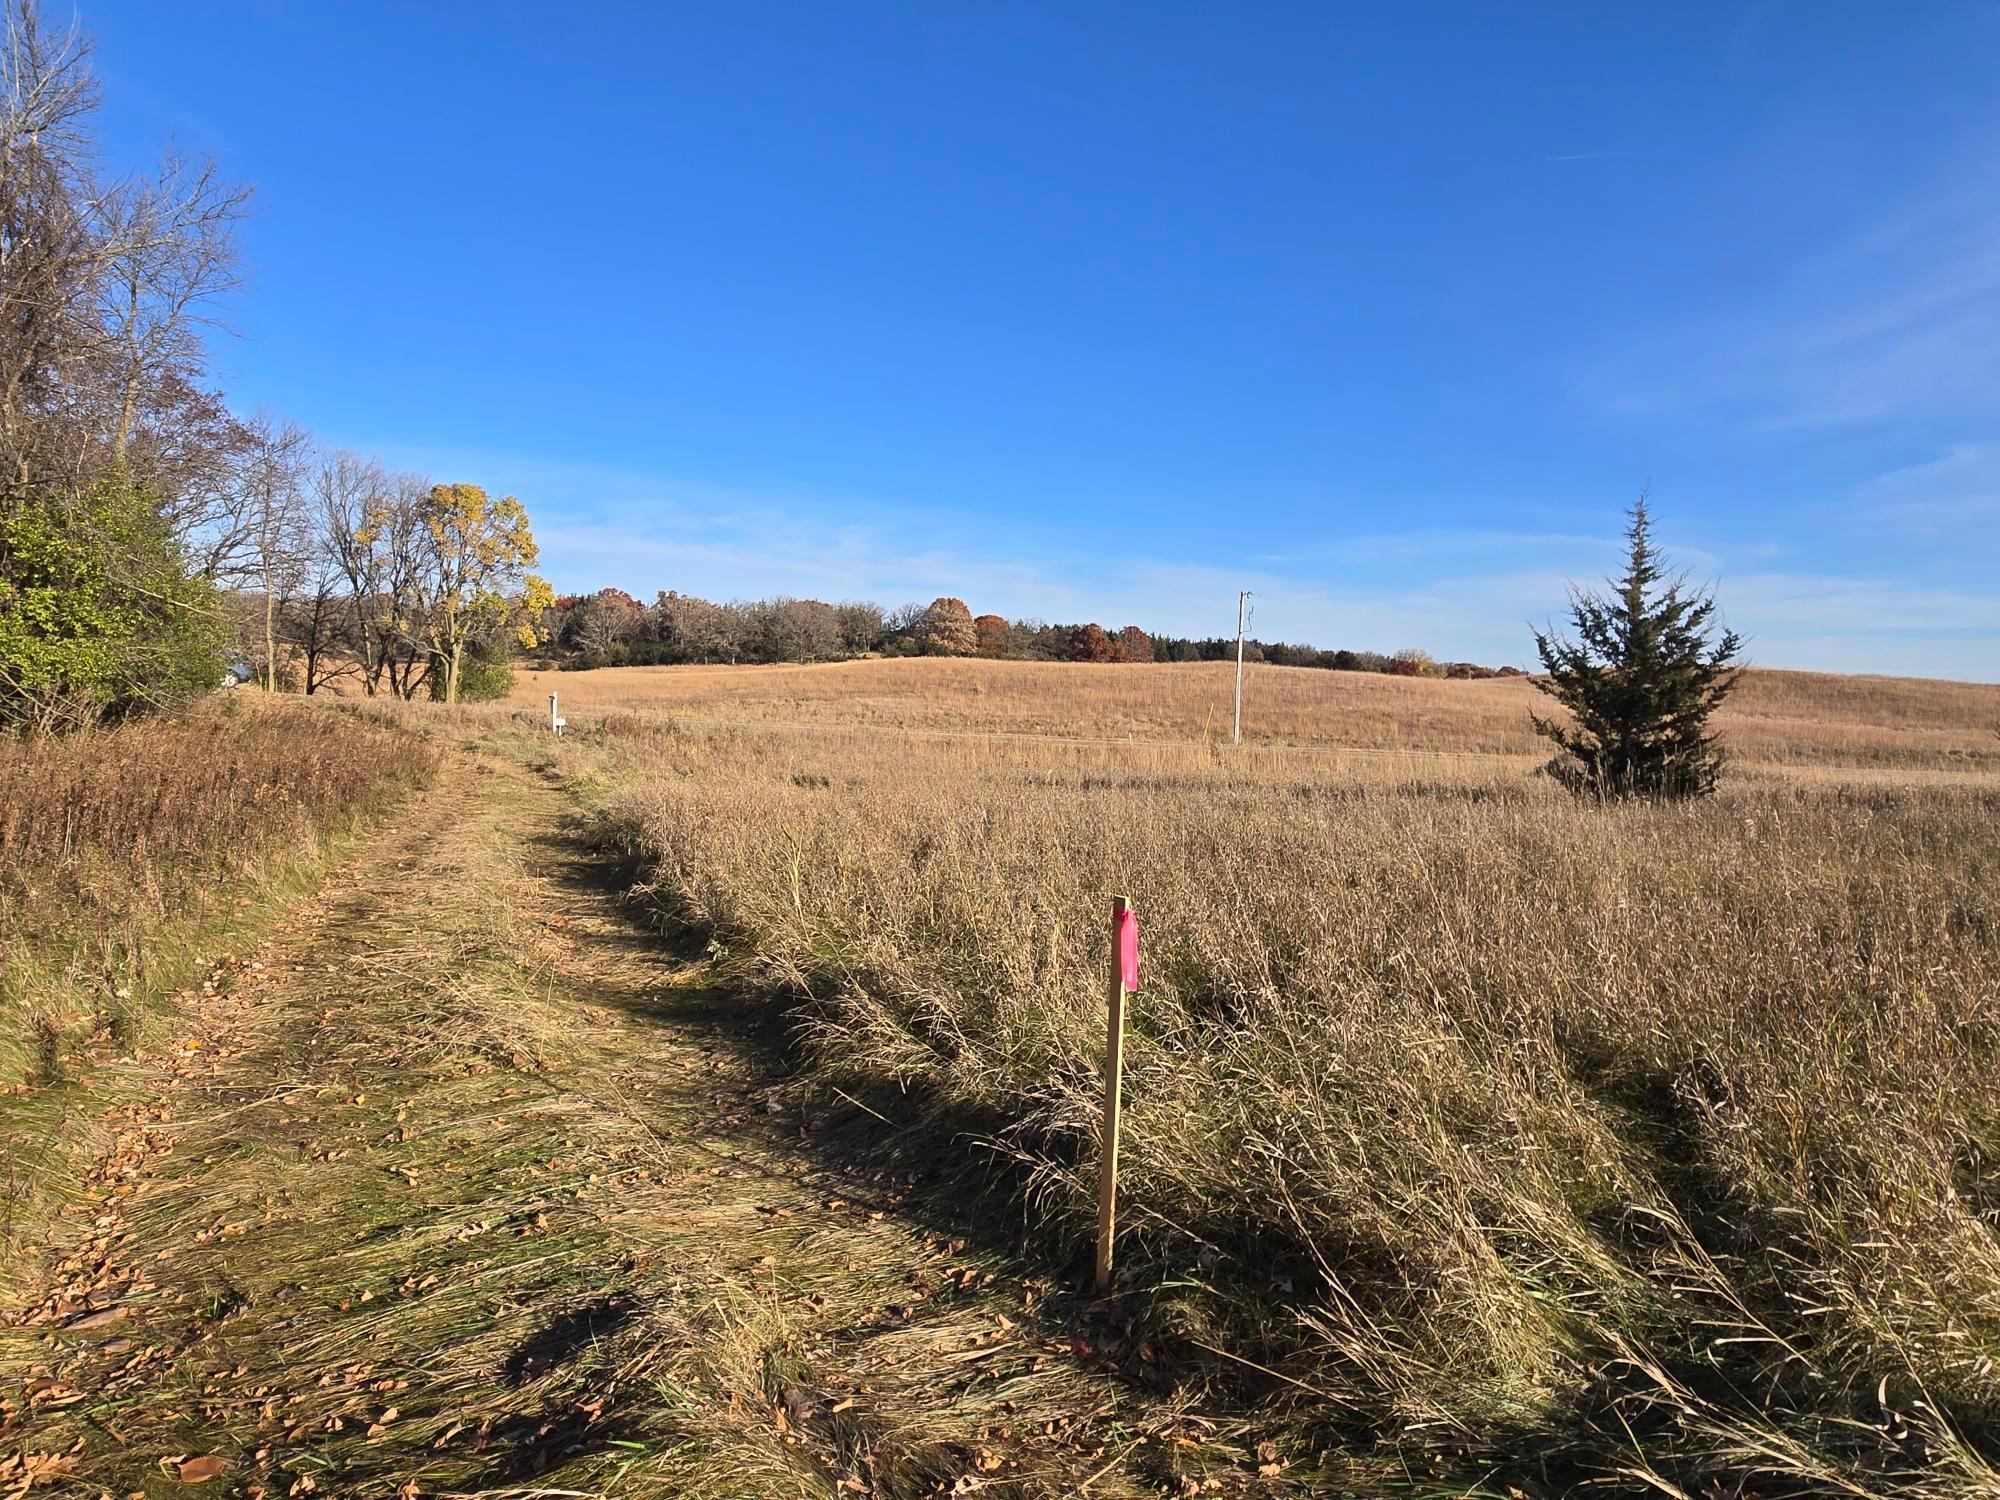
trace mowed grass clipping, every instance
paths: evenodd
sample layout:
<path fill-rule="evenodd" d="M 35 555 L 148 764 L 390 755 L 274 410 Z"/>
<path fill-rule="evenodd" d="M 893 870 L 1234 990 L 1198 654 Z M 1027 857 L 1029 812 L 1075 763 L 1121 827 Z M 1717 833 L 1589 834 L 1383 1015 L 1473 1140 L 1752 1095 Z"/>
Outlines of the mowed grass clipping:
<path fill-rule="evenodd" d="M 1082 1260 L 1092 1228 L 1108 900 L 1126 893 L 1140 912 L 1146 955 L 1128 1050 L 1121 1291 L 1193 1365 L 1242 1372 L 1326 1445 L 1469 1483 L 1518 1476 L 1538 1492 L 1586 1479 L 1673 1494 L 1958 1494 L 2000 1482 L 2000 1165 L 2000 782 L 1971 777 L 1759 773 L 1697 807 L 1577 805 L 1513 762 L 1472 769 L 1267 752 L 660 727 L 629 717 L 566 751 L 577 773 L 609 780 L 611 825 L 651 863 L 658 899 L 674 919 L 714 934 L 733 964 L 794 995 L 815 1064 L 846 1084 L 903 1090 L 955 1149 L 1003 1162 L 1044 1248 Z"/>
<path fill-rule="evenodd" d="M 17 1252 L 48 1234 L 49 1216 L 81 1190 L 85 1164 L 105 1144 L 104 1100 L 92 1091 L 99 1066 L 145 1051 L 208 997 L 195 991 L 203 970 L 324 870 L 334 835 L 390 805 L 437 768 L 439 751 L 404 732 L 248 694 L 207 700 L 178 715 L 55 739 L 0 739 L 0 1291 L 12 1291 L 24 1269 Z"/>

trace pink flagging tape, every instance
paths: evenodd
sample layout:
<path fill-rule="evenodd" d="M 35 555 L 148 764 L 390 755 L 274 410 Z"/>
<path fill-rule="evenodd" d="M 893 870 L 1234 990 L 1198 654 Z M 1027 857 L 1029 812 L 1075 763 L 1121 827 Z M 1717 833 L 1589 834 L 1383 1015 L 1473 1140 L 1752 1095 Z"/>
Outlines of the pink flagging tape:
<path fill-rule="evenodd" d="M 1136 913 L 1128 907 L 1116 915 L 1116 937 L 1122 986 L 1129 992 L 1135 992 L 1139 986 L 1139 937 Z"/>

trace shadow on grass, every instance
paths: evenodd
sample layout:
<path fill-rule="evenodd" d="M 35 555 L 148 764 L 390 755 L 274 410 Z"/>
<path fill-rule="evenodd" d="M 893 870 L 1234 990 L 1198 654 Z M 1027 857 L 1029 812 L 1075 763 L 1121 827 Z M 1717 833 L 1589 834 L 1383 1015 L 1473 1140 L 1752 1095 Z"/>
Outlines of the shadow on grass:
<path fill-rule="evenodd" d="M 1099 1299 L 1091 1287 L 1090 1240 L 1064 1236 L 1035 1201 L 1033 1161 L 1073 1156 L 1077 1144 L 1061 1139 L 1025 1139 L 1014 1119 L 938 1098 L 826 1074 L 812 1067 L 798 1042 L 807 1000 L 740 983 L 661 982 L 662 960 L 697 967 L 714 957 L 709 932 L 676 922 L 643 887 L 638 864 L 594 843 L 581 821 L 536 836 L 537 868 L 558 887 L 624 919 L 570 934 L 606 957 L 590 992 L 590 1002 L 730 1056 L 749 1095 L 784 1096 L 784 1106 L 770 1114 L 747 1102 L 725 1122 L 734 1139 L 759 1157 L 831 1186 L 856 1209 L 893 1219 L 960 1258 L 1034 1285 L 1033 1311 L 1009 1313 L 1043 1340 L 1068 1345 L 1080 1369 L 1152 1393 L 1179 1387 L 1212 1399 L 1217 1412 L 1263 1428 L 1272 1395 L 1290 1390 L 1282 1380 L 1175 1343 L 1151 1312 L 1151 1293 L 1143 1289 Z M 1132 1455 L 1127 1469 L 1136 1476 L 1154 1463 L 1152 1450 Z M 1233 1241 L 1250 1239 L 1249 1225 L 1216 1226 Z M 959 1294 L 948 1285 L 931 1295 L 943 1307 Z M 1280 1279 L 1290 1263 L 1277 1268 L 1266 1255 L 1260 1267 Z M 1134 1254 L 1133 1262 L 1157 1271 L 1157 1258 Z M 1295 1271 L 1302 1287 L 1309 1264 L 1300 1256 Z M 633 977 L 606 985 L 602 973 Z"/>
<path fill-rule="evenodd" d="M 509 1385 L 517 1387 L 572 1359 L 598 1341 L 629 1325 L 637 1312 L 636 1300 L 627 1294 L 602 1296 L 580 1307 L 559 1314 L 523 1341 L 503 1363 L 503 1376 Z"/>
<path fill-rule="evenodd" d="M 576 1406 L 556 1406 L 543 1413 L 509 1415 L 478 1431 L 470 1441 L 473 1454 L 492 1454 L 456 1488 L 463 1493 L 477 1493 L 538 1478 L 574 1462 L 612 1449 L 636 1447 L 641 1427 Z M 507 1491 L 512 1494 L 574 1495 L 578 1490 Z"/>
<path fill-rule="evenodd" d="M 1026 1137 L 1015 1118 L 813 1070 L 797 1042 L 807 1000 L 745 985 L 641 984 L 595 997 L 649 1024 L 697 1035 L 736 1057 L 756 1087 L 788 1089 L 802 1113 L 746 1114 L 730 1124 L 763 1155 L 837 1177 L 851 1199 L 1034 1281 L 1047 1293 L 1032 1318 L 1042 1336 L 1068 1341 L 1087 1370 L 1152 1390 L 1172 1388 L 1200 1401 L 1207 1414 L 1310 1437 L 1331 1462 L 1399 1468 L 1411 1493 L 1557 1496 L 1588 1484 L 1594 1493 L 1659 1493 L 1643 1466 L 1697 1494 L 1751 1494 L 1758 1471 L 1754 1452 L 1735 1459 L 1702 1448 L 1689 1425 L 1691 1406 L 1668 1399 L 1636 1368 L 1603 1350 L 1572 1390 L 1540 1409 L 1416 1434 L 1387 1393 L 1364 1411 L 1312 1395 L 1313 1374 L 1326 1357 L 1295 1331 L 1326 1291 L 1316 1259 L 1365 1271 L 1372 1257 L 1368 1245 L 1300 1245 L 1246 1215 L 1168 1226 L 1150 1223 L 1136 1205 L 1127 1215 L 1132 1283 L 1108 1300 L 1090 1291 L 1088 1225 L 1055 1223 L 1037 1201 L 1034 1161 L 1074 1163 L 1078 1142 Z M 1803 1367 L 1774 1370 L 1751 1347 L 1703 1350 L 1666 1327 L 1633 1330 L 1690 1398 L 1756 1435 L 1761 1425 L 1879 1474 L 1921 1473 L 1926 1457 L 1875 1436 L 1865 1394 L 1803 1388 Z M 573 826 L 544 837 L 545 868 L 561 886 L 615 903 L 625 919 L 614 929 L 579 936 L 628 957 L 699 964 L 711 955 L 710 937 L 633 888 L 642 870 Z M 1719 1261 L 1738 1263 L 1757 1248 L 1744 1242 L 1746 1215 L 1705 1171 L 1681 1103 L 1660 1083 L 1612 1097 L 1659 1165 L 1659 1178 Z M 1607 1248 L 1633 1261 L 1651 1254 L 1628 1225 L 1603 1225 Z M 1400 1286 L 1396 1267 L 1374 1266 L 1379 1286 Z M 1760 1295 L 1754 1300 L 1776 1317 L 1784 1310 Z M 1410 1311 L 1384 1306 L 1391 1321 Z"/>

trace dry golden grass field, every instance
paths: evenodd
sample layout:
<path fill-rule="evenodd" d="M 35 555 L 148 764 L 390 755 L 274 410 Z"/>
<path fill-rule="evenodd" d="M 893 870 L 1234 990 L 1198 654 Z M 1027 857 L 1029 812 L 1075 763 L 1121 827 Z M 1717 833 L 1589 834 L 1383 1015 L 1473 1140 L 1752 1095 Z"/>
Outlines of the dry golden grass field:
<path fill-rule="evenodd" d="M 2000 688 L 1944 683 L 1751 672 L 1721 726 L 1739 769 L 1723 795 L 1693 808 L 1579 806 L 1536 777 L 1532 687 L 1253 668 L 1243 750 L 1226 747 L 1230 669 L 895 661 L 813 669 L 664 669 L 523 677 L 515 701 L 539 706 L 552 686 L 584 734 L 561 759 L 598 793 L 670 919 L 712 939 L 733 971 L 791 997 L 807 1051 L 823 1075 L 894 1100 L 989 1171 L 998 1202 L 1055 1253 L 1084 1254 L 1091 1226 L 1105 903 L 1129 893 L 1148 932 L 1147 982 L 1135 1012 L 1127 1148 L 1127 1298 L 1160 1345 L 1267 1372 L 1266 1396 L 1317 1454 L 1364 1451 L 1556 1488 L 1589 1481 L 1693 1494 L 1957 1492 L 1990 1485 L 2000 1407 L 2000 775 Z"/>
<path fill-rule="evenodd" d="M 11 1129 L 69 1120 L 100 1153 L 68 1218 L 36 1215 L 59 1189 L 14 1167 L 11 1282 L 24 1289 L 0 1334 L 0 1433 L 73 1493 L 180 1493 L 181 1464 L 219 1461 L 245 1494 L 788 1496 L 1346 1495 L 2000 1496 L 2000 687 L 1752 672 L 1722 725 L 1736 760 L 1717 797 L 1686 806 L 1579 804 L 1537 774 L 1530 687 L 1253 668 L 1242 748 L 1228 746 L 1229 670 L 889 660 L 828 667 L 522 673 L 508 705 L 304 704 L 242 742 L 294 737 L 300 775 L 367 806 L 382 794 L 321 747 L 355 744 L 388 776 L 437 777 L 315 898 L 131 1029 L 77 1039 L 68 1085 L 36 1077 L 55 1058 L 18 986 Z M 1130 1019 L 1118 1278 L 1108 1299 L 1089 1290 L 1109 898 L 1138 907 L 1146 956 Z M 85 907 L 148 851 L 92 822 L 67 832 L 56 794 L 13 836 Z M 162 752 L 216 810 L 208 878 L 232 911 L 261 829 L 173 734 Z M 67 787 L 165 786 L 112 737 L 95 783 L 84 746 L 66 752 Z M 57 970 L 23 928 L 12 965 L 88 991 L 98 959 Z M 146 907 L 148 924 L 187 906 L 187 881 Z M 570 735 L 546 733 L 548 691 L 560 690 Z"/>
<path fill-rule="evenodd" d="M 919 658 L 797 667 L 652 667 L 516 672 L 514 703 L 542 707 L 553 690 L 576 715 L 647 712 L 731 722 L 826 724 L 868 728 L 1213 742 L 1230 737 L 1233 665 L 1079 665 Z M 2000 767 L 2000 687 L 1943 681 L 1752 670 L 1719 717 L 1726 743 L 1745 761 L 1759 764 L 1990 770 Z M 1539 755 L 1527 716 L 1550 705 L 1524 678 L 1462 682 L 1259 665 L 1246 669 L 1245 740 L 1258 745 L 1462 754 Z"/>

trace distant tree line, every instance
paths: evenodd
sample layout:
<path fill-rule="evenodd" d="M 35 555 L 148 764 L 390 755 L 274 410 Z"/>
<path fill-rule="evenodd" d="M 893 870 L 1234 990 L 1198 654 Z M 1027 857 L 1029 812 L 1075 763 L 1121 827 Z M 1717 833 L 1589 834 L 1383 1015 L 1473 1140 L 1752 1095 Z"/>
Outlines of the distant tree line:
<path fill-rule="evenodd" d="M 751 664 L 824 662 L 865 656 L 949 656 L 1030 661 L 1105 663 L 1199 662 L 1235 659 L 1235 638 L 1193 639 L 1154 635 L 1133 624 L 1110 630 L 1098 623 L 1066 624 L 973 613 L 963 600 L 951 597 L 889 609 L 864 601 L 827 602 L 789 597 L 719 603 L 673 591 L 660 592 L 650 605 L 618 588 L 557 597 L 534 624 L 554 663 L 564 667 L 716 663 Z M 1516 668 L 1438 662 L 1414 648 L 1389 654 L 1254 641 L 1245 642 L 1245 660 L 1279 665 L 1427 677 L 1478 678 L 1520 674 Z"/>

